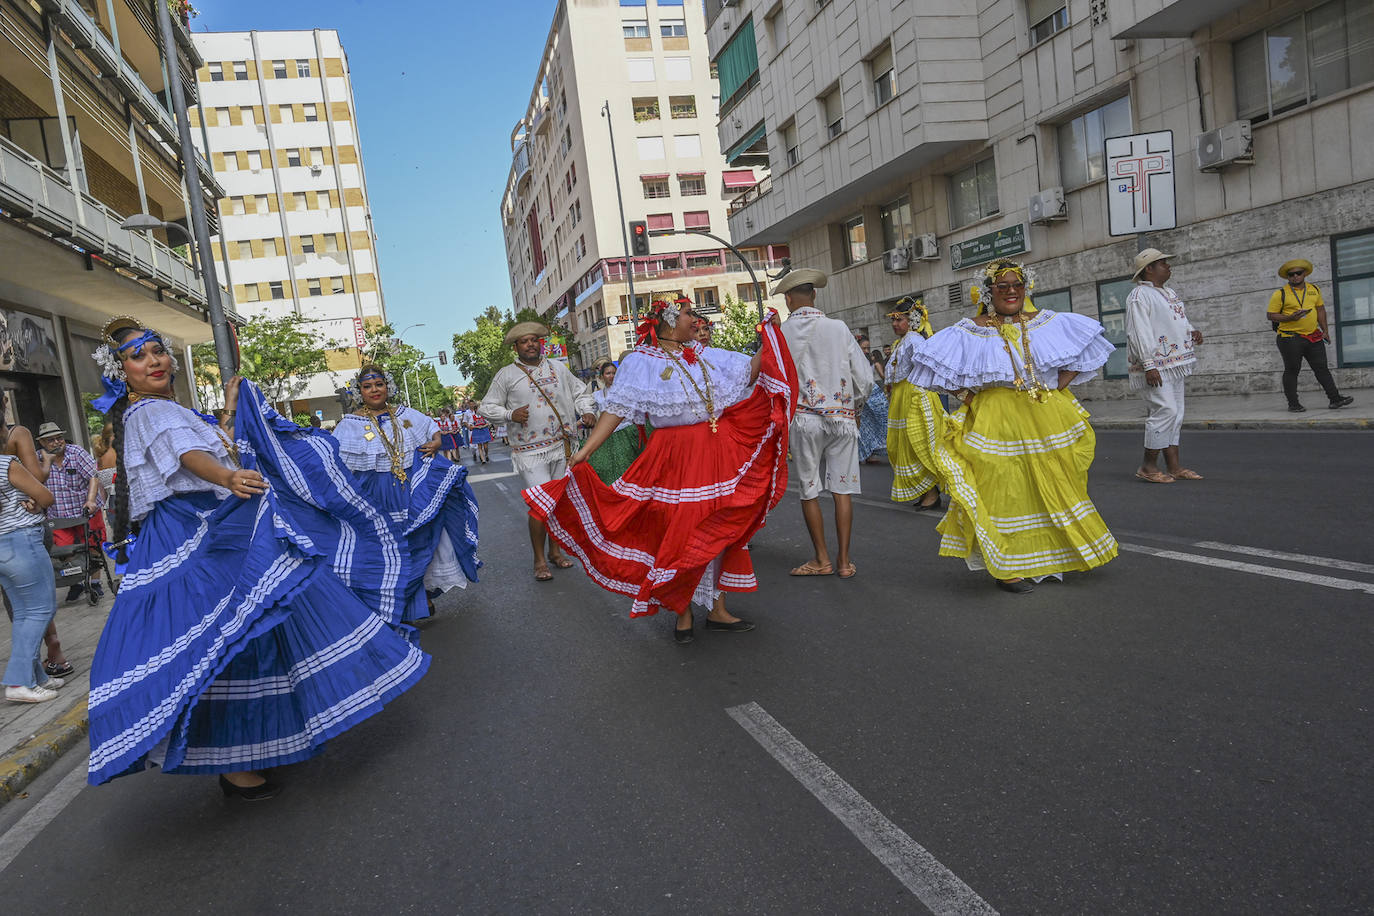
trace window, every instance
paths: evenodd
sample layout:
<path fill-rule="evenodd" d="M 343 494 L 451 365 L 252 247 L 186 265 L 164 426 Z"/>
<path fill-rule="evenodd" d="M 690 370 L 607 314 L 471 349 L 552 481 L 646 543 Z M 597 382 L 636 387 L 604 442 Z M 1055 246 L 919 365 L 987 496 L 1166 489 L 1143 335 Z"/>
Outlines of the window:
<path fill-rule="evenodd" d="M 880 107 L 892 99 L 896 93 L 896 80 L 893 54 L 890 45 L 881 50 L 870 61 L 870 73 L 874 88 L 874 96 L 875 106 Z"/>
<path fill-rule="evenodd" d="M 309 153 L 309 164 L 313 167 L 322 167 L 324 163 L 324 153 L 323 148 L 310 148 Z"/>
<path fill-rule="evenodd" d="M 665 79 L 669 81 L 689 82 L 692 80 L 691 61 L 689 57 L 669 57 L 664 59 Z"/>
<path fill-rule="evenodd" d="M 1070 290 L 1065 288 L 1044 292 L 1037 292 L 1034 296 L 1034 303 L 1037 308 L 1043 309 L 1047 308 L 1057 312 L 1068 312 L 1072 311 Z"/>
<path fill-rule="evenodd" d="M 787 36 L 786 11 L 785 7 L 779 6 L 775 12 L 766 17 L 766 23 L 772 46 L 775 53 L 781 49 L 787 42 Z"/>
<path fill-rule="evenodd" d="M 286 62 L 283 60 L 272 61 L 273 73 L 275 79 L 287 79 L 287 69 Z"/>
<path fill-rule="evenodd" d="M 721 254 L 716 252 L 699 254 L 687 254 L 686 259 L 686 268 L 696 270 L 720 270 L 722 266 Z"/>
<path fill-rule="evenodd" d="M 331 208 L 330 196 L 328 191 L 318 191 L 316 200 L 318 209 L 326 210 Z"/>
<path fill-rule="evenodd" d="M 759 284 L 753 283 L 739 283 L 737 286 L 737 299 L 742 302 L 753 303 L 757 301 L 760 297 L 760 289 Z"/>
<path fill-rule="evenodd" d="M 268 239 L 264 239 L 262 243 L 263 247 L 263 257 L 277 257 L 279 253 L 277 246 L 277 241 L 274 237 Z"/>
<path fill-rule="evenodd" d="M 308 210 L 306 194 L 303 192 L 292 192 L 293 209 L 298 212 Z"/>
<path fill-rule="evenodd" d="M 709 211 L 689 211 L 683 213 L 684 221 L 684 227 L 688 229 L 699 229 L 709 231 L 711 226 Z"/>
<path fill-rule="evenodd" d="M 1058 127 L 1058 147 L 1060 166 L 1060 179 L 1065 188 L 1075 188 L 1103 178 L 1105 174 L 1104 143 L 1106 138 L 1130 134 L 1132 129 L 1129 97 L 1123 97 L 1084 114 Z"/>
<path fill-rule="evenodd" d="M 735 35 L 721 50 L 715 62 L 719 78 L 721 107 L 724 111 L 734 102 L 737 96 L 741 96 L 758 81 L 758 60 L 752 17 L 746 20 L 737 30 Z"/>
<path fill-rule="evenodd" d="M 956 228 L 976 222 L 999 212 L 995 166 L 992 158 L 981 161 L 951 176 L 950 181 L 950 228 Z"/>
<path fill-rule="evenodd" d="M 233 256 L 238 259 L 243 260 L 251 259 L 253 256 L 251 248 L 251 242 L 247 240 L 230 241 L 230 250 Z"/>
<path fill-rule="evenodd" d="M 795 122 L 791 122 L 782 128 L 780 132 L 785 153 L 787 166 L 795 166 L 800 160 L 798 133 Z"/>
<path fill-rule="evenodd" d="M 267 195 L 258 195 L 254 197 L 255 203 L 254 209 L 256 214 L 265 214 L 270 211 L 269 199 Z"/>
<path fill-rule="evenodd" d="M 301 248 L 303 254 L 314 254 L 316 249 L 313 236 L 302 236 L 300 239 Z"/>
<path fill-rule="evenodd" d="M 345 293 L 345 284 L 343 276 L 329 277 L 330 289 L 332 295 L 340 295 Z"/>
<path fill-rule="evenodd" d="M 568 207 L 569 225 L 575 227 L 581 220 L 581 213 L 580 200 L 574 202 Z"/>
<path fill-rule="evenodd" d="M 307 279 L 307 295 L 313 297 L 322 295 L 322 288 L 321 279 Z"/>
<path fill-rule="evenodd" d="M 634 118 L 636 122 L 658 121 L 660 117 L 659 101 L 657 97 L 644 97 L 632 99 Z"/>
<path fill-rule="evenodd" d="M 286 124 L 293 123 L 295 119 L 293 106 L 289 105 L 283 105 L 278 107 L 279 116 L 282 123 Z"/>
<path fill-rule="evenodd" d="M 654 58 L 632 58 L 627 61 L 629 82 L 655 82 Z"/>
<path fill-rule="evenodd" d="M 1367 232 L 1335 237 L 1332 242 L 1334 271 L 1335 325 L 1339 366 L 1374 365 L 1374 232 Z"/>
<path fill-rule="evenodd" d="M 866 235 L 863 216 L 859 215 L 844 222 L 842 227 L 845 244 L 844 256 L 846 266 L 864 262 L 867 258 Z"/>
<path fill-rule="evenodd" d="M 260 301 L 260 291 L 258 286 L 255 282 L 254 284 L 249 284 L 243 287 L 243 302 L 256 302 Z"/>
<path fill-rule="evenodd" d="M 1038 43 L 1065 29 L 1068 24 L 1067 6 L 1064 0 L 1027 0 L 1027 17 L 1030 24 L 1030 38 L 1032 43 Z"/>
<path fill-rule="evenodd" d="M 713 313 L 720 311 L 717 288 L 713 287 L 694 288 L 694 296 L 696 307 L 698 311 Z"/>
<path fill-rule="evenodd" d="M 635 140 L 640 160 L 662 160 L 665 156 L 664 137 L 642 137 Z"/>
<path fill-rule="evenodd" d="M 269 281 L 269 289 L 271 298 L 275 300 L 279 300 L 284 298 L 284 292 L 283 281 Z"/>
<path fill-rule="evenodd" d="M 585 257 L 587 250 L 585 240 L 585 236 L 580 235 L 576 241 L 574 247 L 575 260 L 579 261 Z"/>
<path fill-rule="evenodd" d="M 231 122 L 231 112 L 229 107 L 217 107 L 214 109 L 215 115 L 216 126 L 229 126 Z"/>
<path fill-rule="evenodd" d="M 643 195 L 647 199 L 658 199 L 671 197 L 671 193 L 667 176 L 656 176 L 650 177 L 646 176 L 641 178 Z"/>
<path fill-rule="evenodd" d="M 679 194 L 684 197 L 691 196 L 704 196 L 707 192 L 705 174 L 678 174 Z"/>
<path fill-rule="evenodd" d="M 1334 0 L 1234 44 L 1233 51 L 1238 116 L 1258 123 L 1280 113 L 1353 87 L 1374 81 L 1374 55 L 1367 53 L 1374 41 L 1374 8 L 1365 0 Z"/>
<path fill-rule="evenodd" d="M 224 81 L 224 75 L 223 64 L 218 62 L 213 62 L 208 64 L 211 82 L 215 82 Z"/>
<path fill-rule="evenodd" d="M 298 78 L 309 78 L 311 75 L 311 66 L 309 61 L 296 61 L 296 74 Z"/>
<path fill-rule="evenodd" d="M 338 236 L 332 233 L 324 236 L 323 240 L 325 253 L 337 253 L 339 250 L 339 245 Z"/>
<path fill-rule="evenodd" d="M 301 151 L 298 149 L 291 149 L 286 151 L 286 159 L 288 168 L 289 167 L 302 165 Z"/>
<path fill-rule="evenodd" d="M 307 103 L 302 105 L 303 111 L 303 117 L 305 122 L 315 122 L 319 121 L 317 104 L 312 103 Z"/>
<path fill-rule="evenodd" d="M 246 61 L 235 61 L 232 65 L 232 70 L 235 80 L 245 80 L 248 78 Z"/>
<path fill-rule="evenodd" d="M 820 98 L 820 106 L 827 139 L 832 139 L 838 136 L 843 130 L 843 107 L 841 89 L 837 86 Z"/>
<path fill-rule="evenodd" d="M 647 39 L 649 36 L 649 29 L 647 21 L 635 21 L 622 23 L 623 38 L 630 39 L 642 38 Z"/>
<path fill-rule="evenodd" d="M 880 223 L 882 228 L 884 249 L 889 250 L 905 246 L 914 238 L 914 224 L 912 210 L 909 196 L 904 196 L 879 208 Z"/>
<path fill-rule="evenodd" d="M 256 171 L 262 169 L 262 153 L 255 150 L 253 151 L 248 151 L 246 156 L 249 169 Z"/>
<path fill-rule="evenodd" d="M 232 215 L 245 215 L 245 199 L 242 197 L 232 197 L 228 199 L 228 212 Z"/>
<path fill-rule="evenodd" d="M 1116 350 L 1104 367 L 1104 378 L 1127 378 L 1126 301 L 1135 283 L 1129 278 L 1101 282 L 1098 285 L 1098 299 L 1099 321 L 1103 325 L 1105 336 L 1115 345 Z M 1036 297 L 1038 305 L 1041 297 Z"/>
<path fill-rule="evenodd" d="M 256 126 L 257 122 L 254 108 L 245 106 L 240 109 L 242 121 L 245 126 Z"/>
<path fill-rule="evenodd" d="M 675 38 L 687 36 L 685 20 L 680 19 L 660 19 L 660 31 L 661 37 L 671 37 Z"/>
<path fill-rule="evenodd" d="M 650 233 L 658 231 L 672 231 L 675 227 L 674 215 L 670 213 L 661 213 L 647 215 L 647 227 Z"/>
<path fill-rule="evenodd" d="M 571 129 L 569 125 L 560 139 L 560 155 L 565 157 L 572 147 Z"/>
<path fill-rule="evenodd" d="M 699 158 L 702 154 L 700 135 L 678 135 L 674 137 L 674 155 L 679 158 Z"/>
<path fill-rule="evenodd" d="M 672 119 L 688 119 L 697 117 L 697 110 L 695 96 L 671 96 L 668 100 Z"/>

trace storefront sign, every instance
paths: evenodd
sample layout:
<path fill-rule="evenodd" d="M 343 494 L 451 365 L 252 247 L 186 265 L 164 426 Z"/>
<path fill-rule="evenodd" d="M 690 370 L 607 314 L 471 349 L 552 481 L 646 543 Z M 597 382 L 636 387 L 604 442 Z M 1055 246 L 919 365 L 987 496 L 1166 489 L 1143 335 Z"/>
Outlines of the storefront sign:
<path fill-rule="evenodd" d="M 353 320 L 353 326 L 355 334 L 355 345 L 360 349 L 364 347 L 366 343 L 366 337 L 363 319 L 356 316 Z"/>
<path fill-rule="evenodd" d="M 950 244 L 950 259 L 952 269 L 957 270 L 968 268 L 1000 258 L 1024 253 L 1030 251 L 1028 230 L 1025 222 L 1008 227 L 967 240 Z"/>
<path fill-rule="evenodd" d="M 0 371 L 30 373 L 56 376 L 61 374 L 60 362 L 51 319 L 15 310 L 0 309 Z"/>

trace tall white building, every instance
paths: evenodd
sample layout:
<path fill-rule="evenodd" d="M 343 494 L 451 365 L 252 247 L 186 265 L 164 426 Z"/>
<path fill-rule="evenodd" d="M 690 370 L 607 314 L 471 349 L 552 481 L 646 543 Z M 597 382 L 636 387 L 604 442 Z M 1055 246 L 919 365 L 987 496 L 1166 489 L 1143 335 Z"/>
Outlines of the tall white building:
<path fill-rule="evenodd" d="M 833 271 L 821 305 L 881 342 L 891 336 L 884 313 L 901 294 L 923 295 L 937 329 L 970 312 L 966 293 L 978 269 L 1000 249 L 1037 266 L 1036 302 L 1098 317 L 1124 349 L 1124 305 L 1138 246 L 1174 253 L 1172 284 L 1187 301 L 1189 318 L 1207 336 L 1191 388 L 1227 392 L 1279 391 L 1281 365 L 1265 310 L 1282 262 L 1300 256 L 1314 262 L 1335 338 L 1329 354 L 1342 388 L 1374 384 L 1374 50 L 1374 3 L 1369 0 L 985 0 L 977 5 L 943 0 L 706 0 L 710 42 L 723 96 L 718 124 L 722 147 L 762 135 L 768 176 L 732 208 L 730 230 L 747 245 L 790 243 L 795 261 Z M 1173 167 L 1177 228 L 1116 236 L 1109 233 L 1108 200 L 1132 180 L 1109 172 L 1106 138 L 1171 131 L 1172 157 L 1122 164 L 1150 171 Z M 1094 392 L 1100 396 L 1125 395 L 1123 348 Z"/>
<path fill-rule="evenodd" d="M 719 85 L 708 56 L 701 4 L 648 0 L 634 4 L 589 0 L 559 0 L 527 108 L 511 133 L 512 165 L 501 209 L 515 309 L 532 308 L 566 325 L 575 334 L 584 367 L 602 355 L 615 359 L 634 343 L 627 274 L 632 268 L 636 296 L 642 309 L 651 299 L 686 294 L 706 314 L 718 312 L 727 295 L 754 303 L 752 279 L 732 253 L 705 235 L 661 234 L 667 230 L 704 229 L 728 240 L 728 199 L 756 185 L 757 143 L 738 143 L 723 153 L 714 128 Z M 651 234 L 649 257 L 633 257 L 629 269 L 604 106 L 614 132 L 625 221 L 645 221 Z M 766 270 L 778 271 L 787 246 L 756 245 L 745 251 L 767 293 Z"/>
<path fill-rule="evenodd" d="M 222 233 L 216 244 L 217 264 L 232 287 L 237 309 L 245 316 L 299 314 L 337 348 L 327 352 L 330 372 L 314 376 L 292 409 L 337 413 L 334 391 L 361 362 L 360 348 L 367 332 L 387 321 L 347 58 L 336 30 L 307 31 L 195 33 L 194 40 L 205 62 L 197 73 L 204 115 L 203 134 L 216 175 L 226 191 L 219 205 Z"/>

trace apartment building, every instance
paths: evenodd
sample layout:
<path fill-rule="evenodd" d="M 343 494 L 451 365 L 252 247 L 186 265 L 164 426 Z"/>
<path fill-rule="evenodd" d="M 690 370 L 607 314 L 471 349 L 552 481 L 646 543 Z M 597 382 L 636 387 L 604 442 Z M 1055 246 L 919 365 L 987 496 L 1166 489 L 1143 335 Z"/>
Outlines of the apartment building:
<path fill-rule="evenodd" d="M 196 33 L 193 39 L 204 61 L 197 73 L 202 101 L 204 143 L 225 191 L 219 203 L 221 228 L 214 253 L 243 316 L 298 314 L 335 347 L 327 351 L 329 371 L 313 377 L 292 408 L 337 417 L 340 409 L 334 392 L 359 365 L 367 333 L 387 321 L 348 62 L 336 30 Z"/>
<path fill-rule="evenodd" d="M 654 298 L 689 296 L 705 314 L 718 312 L 727 295 L 754 303 L 754 281 L 730 251 L 706 236 L 678 233 L 700 228 L 728 240 L 727 200 L 756 183 L 757 152 L 748 143 L 723 154 L 716 135 L 717 79 L 708 57 L 701 4 L 648 0 L 632 4 L 592 0 L 561 0 L 557 6 L 528 106 L 511 133 L 512 164 L 501 211 L 515 309 L 532 308 L 567 327 L 576 336 L 583 370 L 599 357 L 617 358 L 635 343 L 629 277 L 641 310 Z M 777 272 L 788 247 L 764 244 L 745 250 L 767 298 L 767 271 Z M 650 234 L 650 255 L 626 258 L 625 221 L 646 221 Z M 617 160 L 613 163 L 607 117 L 614 132 Z M 624 208 L 623 222 L 617 195 L 617 163 Z"/>
<path fill-rule="evenodd" d="M 987 0 L 975 6 L 950 0 L 706 0 L 711 55 L 722 75 L 719 132 L 724 148 L 753 136 L 766 137 L 767 167 L 758 186 L 731 203 L 730 231 L 747 245 L 789 243 L 795 262 L 833 272 L 822 306 L 880 342 L 891 337 L 883 314 L 901 294 L 923 295 L 938 329 L 970 313 L 967 292 L 980 266 L 1002 251 L 1036 266 L 1036 303 L 1101 319 L 1119 350 L 1090 396 L 1125 396 L 1124 310 L 1134 253 L 1147 246 L 1175 254 L 1172 284 L 1187 301 L 1190 319 L 1206 335 L 1192 389 L 1219 392 L 1278 392 L 1281 368 L 1265 310 L 1283 260 L 1308 257 L 1328 303 L 1337 380 L 1343 388 L 1374 384 L 1374 18 L 1372 1 Z M 1132 190 L 1129 177 L 1108 178 L 1107 138 L 1171 131 L 1172 154 L 1149 168 L 1172 166 L 1176 226 L 1112 236 L 1108 201 Z"/>
<path fill-rule="evenodd" d="M 173 251 L 163 230 L 150 233 L 120 228 L 126 218 L 144 213 L 181 226 L 187 225 L 186 195 L 170 92 L 183 92 L 188 105 L 195 105 L 194 69 L 199 61 L 183 23 L 173 21 L 178 58 L 164 68 L 157 28 L 149 4 L 123 0 L 84 5 L 37 0 L 0 0 L 0 390 L 4 395 L 3 421 L 36 428 L 46 419 L 62 425 L 73 441 L 88 443 L 103 421 L 87 403 L 104 392 L 92 353 L 99 345 L 101 328 L 115 314 L 134 315 L 162 331 L 179 351 L 211 337 L 203 282 L 182 248 Z M 210 200 L 219 193 L 206 162 L 198 157 L 195 163 Z M 181 396 L 192 396 L 185 376 L 176 381 Z M 181 231 L 172 242 L 181 247 L 187 234 Z"/>

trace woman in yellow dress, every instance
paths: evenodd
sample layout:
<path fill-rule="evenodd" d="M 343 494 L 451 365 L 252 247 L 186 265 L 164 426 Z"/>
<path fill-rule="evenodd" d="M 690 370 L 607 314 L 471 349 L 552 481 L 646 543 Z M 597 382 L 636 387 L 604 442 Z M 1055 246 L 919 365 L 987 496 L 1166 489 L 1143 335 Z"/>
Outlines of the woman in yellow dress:
<path fill-rule="evenodd" d="M 887 313 L 898 341 L 884 369 L 884 379 L 889 400 L 887 442 L 888 458 L 894 474 L 890 498 L 897 502 L 915 502 L 913 507 L 918 511 L 941 508 L 940 494 L 934 474 L 920 463 L 907 436 L 907 420 L 915 390 L 907 378 L 913 367 L 912 353 L 933 334 L 926 308 L 919 298 L 907 296 L 898 300 L 893 312 Z"/>
<path fill-rule="evenodd" d="M 908 401 L 906 436 L 922 468 L 929 470 L 951 496 L 950 508 L 939 525 L 941 555 L 963 557 L 971 569 L 986 569 L 1006 592 L 1031 592 L 1033 582 L 1071 570 L 1089 570 L 1113 559 L 1119 547 L 1087 495 L 1087 474 L 1095 453 L 1095 435 L 1069 385 L 1090 381 L 1114 350 L 1097 321 L 1074 313 L 1035 309 L 1028 296 L 1035 282 L 1030 271 L 1016 262 L 1001 259 L 988 266 L 973 292 L 979 313 L 937 333 L 911 351 L 909 381 L 918 392 Z M 951 416 L 942 411 L 936 391 L 953 392 L 964 404 Z M 990 294 L 990 310 L 983 294 Z"/>

